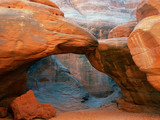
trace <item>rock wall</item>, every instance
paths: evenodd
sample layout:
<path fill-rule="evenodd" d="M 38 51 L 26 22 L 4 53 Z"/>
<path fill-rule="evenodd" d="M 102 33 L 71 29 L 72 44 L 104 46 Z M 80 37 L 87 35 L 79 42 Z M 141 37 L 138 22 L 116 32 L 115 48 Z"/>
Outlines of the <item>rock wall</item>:
<path fill-rule="evenodd" d="M 30 68 L 28 72 L 28 81 L 27 85 L 28 89 L 32 89 L 33 90 L 36 97 L 39 102 L 46 103 L 53 105 L 57 110 L 59 112 L 71 111 L 84 109 L 100 107 L 104 104 L 108 104 L 112 102 L 114 102 L 119 98 L 121 98 L 121 93 L 120 89 L 116 86 L 113 87 L 115 88 L 111 88 L 111 84 L 110 82 L 110 87 L 107 80 L 103 78 L 103 84 L 105 85 L 102 85 L 102 81 L 98 79 L 97 78 L 95 84 L 91 78 L 90 82 L 92 83 L 87 83 L 88 78 L 87 77 L 84 81 L 76 79 L 80 77 L 76 76 L 65 67 L 57 60 L 56 56 L 49 56 L 38 61 L 33 65 Z M 88 66 L 85 69 L 80 63 L 80 66 L 77 66 L 80 73 L 82 70 L 82 77 L 84 77 L 83 72 L 81 67 L 83 67 L 84 72 L 86 72 L 86 69 L 89 69 Z M 103 96 L 103 98 L 96 98 L 90 95 L 85 89 L 85 88 L 89 88 L 87 90 L 94 95 L 101 97 Z M 68 65 L 72 65 L 74 61 L 69 61 Z M 97 89 L 96 86 L 103 88 L 102 90 L 99 88 Z M 111 80 L 112 84 L 115 84 L 115 82 Z M 105 88 L 104 86 L 109 86 L 109 88 Z M 88 84 L 85 84 L 79 82 L 84 82 Z M 95 90 L 94 90 L 90 87 L 92 87 L 97 90 Z M 81 61 L 82 58 L 78 60 Z M 63 62 L 67 62 L 68 58 L 67 60 Z M 90 74 L 92 73 L 88 73 L 86 74 Z M 99 83 L 101 84 L 96 84 Z M 96 76 L 97 77 L 97 73 Z"/>
<path fill-rule="evenodd" d="M 57 55 L 58 60 L 66 67 L 70 70 L 71 74 L 79 81 L 90 94 L 97 97 L 105 97 L 112 93 L 114 91 L 112 87 L 113 87 L 114 81 L 108 76 L 103 73 L 102 73 L 98 71 L 94 68 L 93 67 L 89 62 L 85 55 L 66 54 L 65 54 L 63 55 Z"/>
<path fill-rule="evenodd" d="M 140 0 L 86 0 L 88 1 L 82 0 L 50 0 L 56 3 L 64 13 L 65 17 L 74 21 L 88 30 L 95 36 L 99 39 L 106 39 L 108 38 L 108 34 L 111 29 L 120 24 L 123 23 L 133 20 L 135 20 L 136 10 L 138 4 Z"/>
<path fill-rule="evenodd" d="M 100 39 L 104 39 L 108 38 L 108 34 L 111 29 L 118 25 L 127 21 L 133 20 L 135 19 L 135 15 L 136 7 L 139 1 L 139 0 L 134 1 L 132 0 L 118 0 L 120 1 L 112 0 L 90 0 L 86 1 L 82 0 L 51 0 L 53 1 L 57 4 L 64 13 L 65 17 L 77 23 L 88 30 L 97 38 Z M 108 82 L 110 81 L 110 77 L 99 72 L 93 68 L 92 67 L 86 57 L 81 55 L 68 54 L 64 55 L 58 55 L 57 57 L 59 61 L 71 71 L 72 75 L 76 77 L 92 95 L 99 96 L 105 96 L 112 91 L 110 85 L 112 86 L 112 84 Z M 128 25 L 126 25 L 126 31 L 122 31 L 124 32 L 122 33 L 127 32 L 127 35 L 129 35 L 135 26 L 137 22 L 133 22 L 130 26 L 130 30 L 128 30 Z"/>
<path fill-rule="evenodd" d="M 128 38 L 112 38 L 114 39 L 110 39 L 99 41 L 99 45 L 95 52 L 92 53 L 88 55 L 88 57 L 92 65 L 97 69 L 111 76 L 117 83 L 120 87 L 122 91 L 124 98 L 125 101 L 135 104 L 148 106 L 155 107 L 159 108 L 160 104 L 160 92 L 153 88 L 153 86 L 148 82 L 147 77 L 145 73 L 139 70 L 139 69 L 134 62 L 130 53 L 130 51 L 127 44 Z"/>

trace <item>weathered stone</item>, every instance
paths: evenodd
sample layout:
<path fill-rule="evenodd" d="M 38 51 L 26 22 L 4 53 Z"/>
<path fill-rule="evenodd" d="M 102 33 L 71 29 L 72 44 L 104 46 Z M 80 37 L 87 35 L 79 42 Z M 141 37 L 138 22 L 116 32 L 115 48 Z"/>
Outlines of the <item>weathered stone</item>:
<path fill-rule="evenodd" d="M 150 106 L 146 105 L 139 105 L 125 101 L 124 99 L 120 99 L 118 100 L 117 101 L 117 105 L 118 109 L 123 110 L 129 112 L 130 112 L 134 113 L 132 112 L 137 113 L 151 113 L 160 114 L 160 113 L 159 109 L 160 111 L 159 107 Z"/>
<path fill-rule="evenodd" d="M 31 91 L 29 91 L 25 94 L 19 97 L 18 97 L 11 103 L 11 107 L 14 113 L 14 119 L 17 120 L 31 120 L 35 118 L 49 119 L 50 118 L 54 116 L 55 116 L 56 112 L 56 109 L 52 106 L 48 104 L 40 103 L 37 101 L 33 93 L 33 91 L 29 90 Z"/>
<path fill-rule="evenodd" d="M 139 106 L 140 105 L 136 105 L 132 103 L 127 102 L 123 99 L 119 99 L 118 101 L 117 99 L 118 109 L 126 111 L 131 112 L 139 113 L 144 112 Z"/>
<path fill-rule="evenodd" d="M 154 15 L 158 15 L 160 12 L 160 1 L 158 0 L 141 0 L 139 4 L 138 5 L 136 13 L 137 21 L 138 22 L 145 18 L 146 17 L 153 16 Z"/>
<path fill-rule="evenodd" d="M 30 0 L 28 1 L 35 2 L 47 5 L 52 7 L 60 9 L 59 8 L 55 3 L 54 3 L 49 0 Z"/>
<path fill-rule="evenodd" d="M 7 116 L 7 112 L 8 108 L 4 107 L 0 107 L 0 118 L 6 117 Z"/>
<path fill-rule="evenodd" d="M 93 67 L 88 60 L 85 55 L 67 54 L 63 54 L 65 55 L 57 55 L 58 60 L 66 67 L 70 70 L 71 74 L 72 75 L 79 81 L 90 94 L 96 97 L 105 97 L 113 93 L 114 90 L 113 90 L 111 82 L 112 80 L 114 84 L 114 81 L 110 77 L 105 74 L 98 71 L 94 68 Z"/>
<path fill-rule="evenodd" d="M 160 37 L 159 39 L 160 33 L 159 29 L 160 25 L 160 17 L 158 14 L 157 16 L 153 16 L 146 18 L 139 23 L 129 38 L 128 44 L 134 61 L 141 71 L 145 72 L 147 75 L 147 79 L 153 87 L 160 91 L 160 61 L 159 63 L 160 57 L 160 41 Z"/>
<path fill-rule="evenodd" d="M 39 59 L 53 54 L 68 53 L 78 53 L 83 54 L 90 51 L 94 50 L 97 45 L 96 39 L 89 33 L 80 27 L 75 24 L 70 22 L 64 18 L 62 12 L 57 8 L 50 7 L 50 6 L 34 2 L 31 2 L 23 0 L 0 0 L 0 40 L 0 88 L 1 86 L 0 93 L 0 106 L 8 106 L 11 101 L 16 97 L 24 93 L 26 89 L 26 75 L 28 67 L 35 61 Z"/>
<path fill-rule="evenodd" d="M 121 89 L 124 97 L 125 101 L 136 104 L 140 105 L 155 106 L 159 107 L 160 103 L 160 92 L 153 88 L 147 80 L 146 74 L 144 72 L 140 71 L 138 67 L 135 64 L 130 53 L 130 51 L 127 44 L 128 38 L 113 38 L 115 39 L 111 39 L 103 40 L 99 41 L 99 45 L 95 52 L 88 54 L 88 57 L 91 63 L 94 67 L 100 71 L 101 71 L 112 77 L 117 83 Z"/>
<path fill-rule="evenodd" d="M 132 21 L 125 23 L 118 26 L 112 29 L 109 33 L 108 38 L 110 38 L 108 39 L 113 38 L 128 37 L 129 37 L 129 36 L 133 30 L 134 28 L 137 24 L 137 22 L 135 21 Z"/>
<path fill-rule="evenodd" d="M 136 15 L 136 9 L 139 2 L 139 0 L 69 0 L 71 1 L 65 0 L 51 0 L 53 1 L 57 4 L 64 13 L 66 18 L 70 19 L 70 20 L 74 21 L 80 25 L 87 29 L 98 39 L 107 39 L 109 31 L 118 25 L 124 23 L 128 21 L 137 20 L 135 19 Z"/>

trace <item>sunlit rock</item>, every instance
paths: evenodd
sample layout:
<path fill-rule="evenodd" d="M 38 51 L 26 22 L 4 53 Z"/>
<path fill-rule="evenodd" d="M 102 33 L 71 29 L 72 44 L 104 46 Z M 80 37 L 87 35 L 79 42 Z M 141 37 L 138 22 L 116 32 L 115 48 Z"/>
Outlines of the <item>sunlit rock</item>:
<path fill-rule="evenodd" d="M 95 52 L 88 54 L 88 58 L 93 66 L 100 71 L 101 71 L 112 77 L 117 83 L 121 89 L 124 97 L 124 100 L 128 102 L 140 105 L 154 106 L 159 107 L 160 99 L 160 92 L 153 88 L 153 86 L 148 82 L 146 74 L 140 70 L 139 69 L 134 62 L 146 63 L 142 60 L 138 61 L 133 61 L 132 56 L 129 49 L 127 44 L 128 38 L 113 38 L 115 39 L 100 40 L 99 43 L 98 47 Z M 141 58 L 145 60 L 145 55 Z"/>
<path fill-rule="evenodd" d="M 26 94 L 19 96 L 21 97 L 17 97 L 11 104 L 11 107 L 14 113 L 14 119 L 17 120 L 31 120 L 35 118 L 50 119 L 50 118 L 55 116 L 56 112 L 56 109 L 52 106 L 48 104 L 40 103 L 37 101 L 33 93 L 34 92 L 30 90 L 30 92 L 29 90 Z"/>
<path fill-rule="evenodd" d="M 145 72 L 147 74 L 147 78 L 151 85 L 155 88 L 160 91 L 160 79 L 159 81 L 160 75 L 160 61 L 159 63 L 160 55 L 160 47 L 159 49 L 160 41 L 160 37 L 159 39 L 160 33 L 159 29 L 160 25 L 160 16 L 158 15 L 156 16 L 152 16 L 144 19 L 138 24 L 133 32 L 129 38 L 128 44 L 134 61 L 141 71 Z"/>
<path fill-rule="evenodd" d="M 160 1 L 158 0 L 141 0 L 139 4 L 138 5 L 136 12 L 137 22 L 138 22 L 145 18 L 146 17 L 153 16 L 154 15 L 158 15 L 160 11 Z"/>
<path fill-rule="evenodd" d="M 124 23 L 120 25 L 119 25 L 111 30 L 109 33 L 108 38 L 110 38 L 108 39 L 113 38 L 128 37 L 129 37 L 129 36 L 137 24 L 137 22 L 135 21 L 129 21 L 131 22 Z"/>
<path fill-rule="evenodd" d="M 54 8 L 47 5 L 29 1 L 23 0 L 1 0 L 0 3 L 1 8 L 0 13 L 0 46 L 0 83 L 1 87 L 0 92 L 0 105 L 4 106 L 8 106 L 11 101 L 16 97 L 24 93 L 26 89 L 26 84 L 27 80 L 26 76 L 27 70 L 35 61 L 41 58 L 49 56 L 53 54 L 70 53 L 78 53 L 83 54 L 94 50 L 97 45 L 96 39 L 89 33 L 83 29 L 72 22 L 67 20 L 63 17 L 63 13 L 56 7 Z"/>

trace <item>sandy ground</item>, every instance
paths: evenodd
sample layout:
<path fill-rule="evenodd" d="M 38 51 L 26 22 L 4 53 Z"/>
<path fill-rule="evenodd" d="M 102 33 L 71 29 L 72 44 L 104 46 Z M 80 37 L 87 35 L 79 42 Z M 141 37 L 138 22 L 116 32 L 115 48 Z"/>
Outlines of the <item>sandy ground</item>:
<path fill-rule="evenodd" d="M 53 118 L 49 120 L 160 120 L 160 115 L 153 114 L 141 113 L 131 113 L 123 111 L 117 109 L 116 105 L 112 104 L 112 105 L 105 106 L 101 108 L 97 109 L 84 110 L 78 111 L 69 112 L 61 113 L 57 113 L 57 115 Z M 3 118 L 5 119 L 0 119 L 1 120 L 13 120 L 10 118 Z M 34 119 L 37 120 L 41 120 L 39 119 Z"/>

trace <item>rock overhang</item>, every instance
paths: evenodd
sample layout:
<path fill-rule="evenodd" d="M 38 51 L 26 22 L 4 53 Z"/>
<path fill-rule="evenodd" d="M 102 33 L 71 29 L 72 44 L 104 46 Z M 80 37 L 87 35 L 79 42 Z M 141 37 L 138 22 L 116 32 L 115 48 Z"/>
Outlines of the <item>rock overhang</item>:
<path fill-rule="evenodd" d="M 1 38 L 0 36 L 1 42 L 1 60 L 0 73 L 4 73 L 6 67 L 9 71 L 15 69 L 20 66 L 24 63 L 25 64 L 32 61 L 54 54 L 72 53 L 81 54 L 86 54 L 91 51 L 94 50 L 98 43 L 95 37 L 85 30 L 79 26 L 63 17 L 63 13 L 56 7 L 52 9 L 51 7 L 46 5 L 28 1 L 24 0 L 16 0 L 14 1 L 8 0 L 4 1 L 0 1 L 1 10 L 0 14 Z"/>

